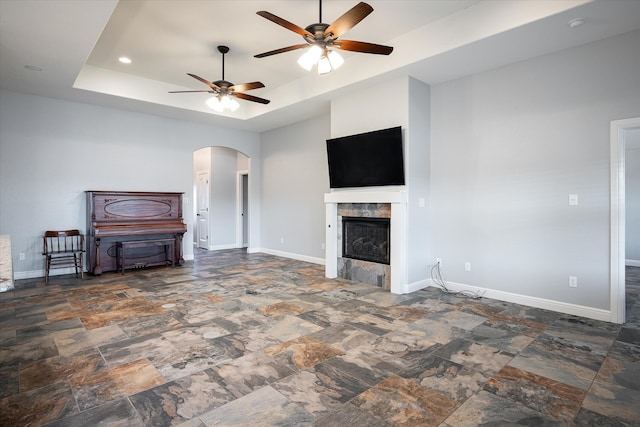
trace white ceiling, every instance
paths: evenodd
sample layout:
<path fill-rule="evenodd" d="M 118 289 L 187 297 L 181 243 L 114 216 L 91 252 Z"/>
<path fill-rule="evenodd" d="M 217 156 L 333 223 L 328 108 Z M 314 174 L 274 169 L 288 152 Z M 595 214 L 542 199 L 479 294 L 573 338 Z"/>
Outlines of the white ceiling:
<path fill-rule="evenodd" d="M 340 69 L 323 76 L 304 71 L 295 63 L 302 51 L 289 52 L 260 59 L 253 58 L 255 54 L 304 42 L 300 36 L 257 15 L 257 11 L 266 10 L 301 27 L 318 22 L 318 0 L 0 0 L 0 87 L 4 89 L 255 131 L 263 131 L 299 121 L 328 110 L 331 97 L 368 87 L 385 97 L 390 93 L 389 80 L 409 75 L 431 85 L 640 28 L 640 0 L 368 0 L 374 11 L 341 38 L 394 46 L 394 52 L 388 56 L 341 52 L 346 62 Z M 235 83 L 262 81 L 266 87 L 248 93 L 272 100 L 268 106 L 241 100 L 241 108 L 233 115 L 219 115 L 206 107 L 207 93 L 169 94 L 171 90 L 199 90 L 207 87 L 185 74 L 193 73 L 211 81 L 222 79 L 222 61 L 217 45 L 228 45 L 231 50 L 225 57 L 225 79 Z M 329 24 L 355 5 L 358 0 L 324 0 L 321 20 Z M 585 24 L 573 30 L 566 24 L 574 18 L 584 18 Z M 124 55 L 134 60 L 130 65 L 120 64 L 117 58 Z M 43 71 L 29 71 L 25 65 L 39 67 Z"/>

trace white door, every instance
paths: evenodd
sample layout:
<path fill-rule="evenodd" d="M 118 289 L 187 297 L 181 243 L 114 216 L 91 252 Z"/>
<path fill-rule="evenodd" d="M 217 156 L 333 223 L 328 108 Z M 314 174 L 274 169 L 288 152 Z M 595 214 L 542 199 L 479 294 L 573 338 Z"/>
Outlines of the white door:
<path fill-rule="evenodd" d="M 197 232 L 198 248 L 209 249 L 209 190 L 209 171 L 197 173 Z"/>

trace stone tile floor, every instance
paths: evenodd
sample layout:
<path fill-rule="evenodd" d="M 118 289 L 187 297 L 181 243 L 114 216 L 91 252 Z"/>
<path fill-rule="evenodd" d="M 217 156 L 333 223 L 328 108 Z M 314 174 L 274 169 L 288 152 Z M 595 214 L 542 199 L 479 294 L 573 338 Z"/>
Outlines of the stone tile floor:
<path fill-rule="evenodd" d="M 209 252 L 197 250 L 196 260 L 181 266 L 105 274 L 80 280 L 72 276 L 55 276 L 46 287 L 41 279 L 16 281 L 16 290 L 0 294 L 0 426 L 240 426 L 473 426 L 534 425 L 640 426 L 640 268 L 627 268 L 627 324 L 618 325 L 487 299 L 474 300 L 447 294 L 434 287 L 399 297 L 369 285 L 323 278 L 323 266 L 239 250 Z"/>

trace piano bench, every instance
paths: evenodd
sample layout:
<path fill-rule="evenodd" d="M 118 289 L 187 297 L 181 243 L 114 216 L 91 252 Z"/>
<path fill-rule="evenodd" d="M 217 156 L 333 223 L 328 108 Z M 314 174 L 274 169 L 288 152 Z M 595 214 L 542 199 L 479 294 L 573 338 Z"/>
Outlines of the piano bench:
<path fill-rule="evenodd" d="M 146 240 L 120 241 L 116 242 L 116 256 L 117 270 L 120 270 L 123 275 L 127 266 L 126 259 L 127 249 L 157 246 L 164 246 L 165 256 L 165 263 L 170 262 L 171 266 L 175 266 L 175 239 L 150 239 Z M 131 264 L 130 266 L 135 266 L 135 264 Z"/>

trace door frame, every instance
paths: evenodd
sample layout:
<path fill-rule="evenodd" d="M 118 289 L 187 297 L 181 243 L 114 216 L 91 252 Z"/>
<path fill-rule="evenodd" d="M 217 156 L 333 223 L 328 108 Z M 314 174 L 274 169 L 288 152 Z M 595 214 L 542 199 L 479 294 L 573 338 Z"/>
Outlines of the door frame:
<path fill-rule="evenodd" d="M 625 131 L 640 127 L 640 117 L 610 121 L 610 191 L 611 195 L 610 212 L 610 321 L 622 325 L 625 320 L 625 293 L 626 289 L 625 280 L 625 254 L 625 161 Z"/>
<path fill-rule="evenodd" d="M 249 188 L 250 184 L 249 175 L 249 170 L 237 170 L 237 191 L 236 202 L 237 200 L 236 244 L 239 249 L 244 247 L 244 240 L 247 240 L 247 248 L 249 244 L 249 232 L 250 198 L 249 196 L 250 192 Z M 247 202 L 246 211 L 243 207 L 243 176 L 247 176 Z M 243 221 L 243 211 L 247 221 L 247 235 L 245 239 L 243 229 L 244 231 Z"/>

